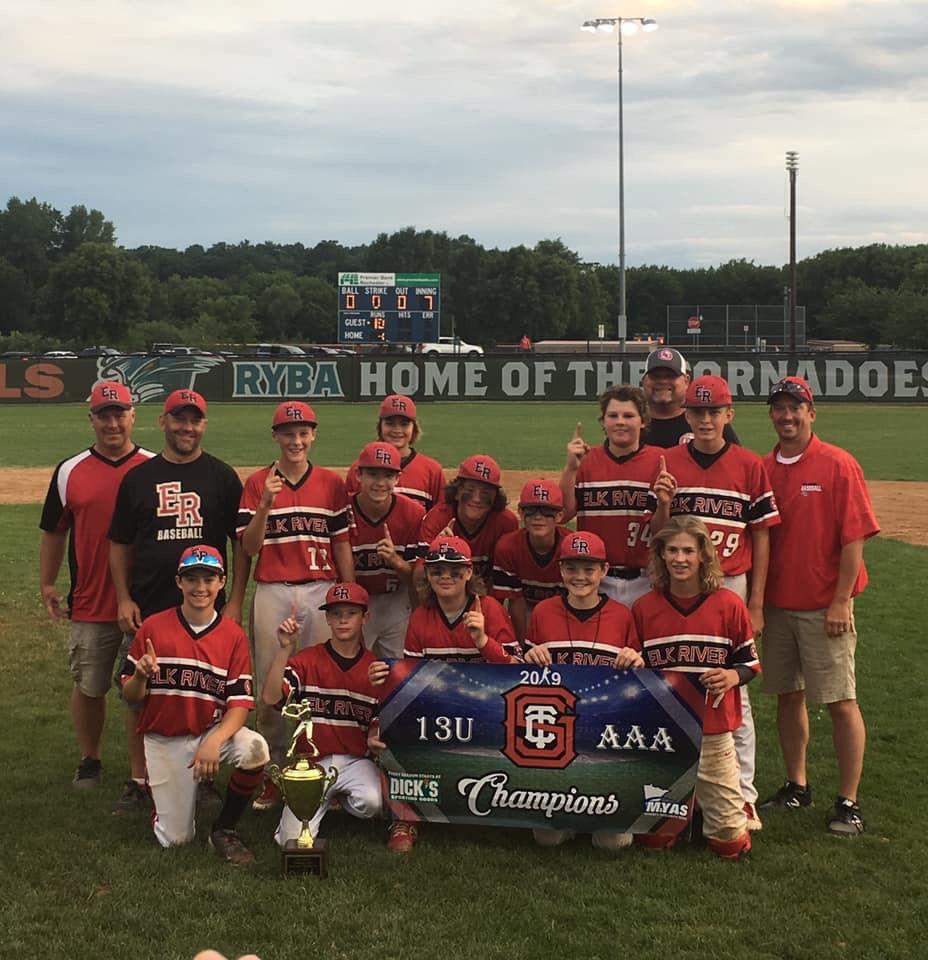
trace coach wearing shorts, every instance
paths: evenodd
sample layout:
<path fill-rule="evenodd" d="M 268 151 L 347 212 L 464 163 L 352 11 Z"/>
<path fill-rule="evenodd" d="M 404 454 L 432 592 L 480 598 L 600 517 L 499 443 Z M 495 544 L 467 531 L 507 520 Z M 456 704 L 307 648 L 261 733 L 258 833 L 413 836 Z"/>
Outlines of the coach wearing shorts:
<path fill-rule="evenodd" d="M 825 704 L 830 714 L 839 775 L 839 794 L 825 821 L 829 832 L 842 836 L 858 836 L 865 828 L 857 798 L 865 747 L 865 727 L 856 697 L 855 674 L 856 635 L 852 600 L 868 583 L 863 558 L 863 542 L 879 532 L 862 470 L 850 453 L 822 441 L 812 433 L 816 413 L 810 384 L 797 377 L 787 377 L 774 384 L 769 393 L 770 418 L 780 441 L 765 461 L 783 522 L 770 531 L 770 562 L 765 594 L 763 652 L 763 689 L 777 695 L 778 732 L 788 780 L 762 807 L 795 809 L 812 805 L 812 790 L 807 776 L 806 757 L 809 734 L 806 698 Z"/>
<path fill-rule="evenodd" d="M 123 636 L 118 621 L 116 592 L 109 572 L 107 532 L 119 484 L 127 471 L 153 455 L 132 443 L 135 414 L 131 393 L 125 385 L 113 381 L 95 384 L 90 397 L 89 420 L 95 435 L 94 445 L 57 464 L 49 486 L 40 523 L 40 587 L 44 606 L 53 620 L 70 619 L 69 659 L 72 678 L 71 713 L 82 758 L 71 782 L 77 790 L 97 786 L 102 776 L 100 753 L 105 714 L 105 696 L 112 683 L 115 662 Z M 72 583 L 65 608 L 55 584 L 70 534 L 68 556 Z"/>

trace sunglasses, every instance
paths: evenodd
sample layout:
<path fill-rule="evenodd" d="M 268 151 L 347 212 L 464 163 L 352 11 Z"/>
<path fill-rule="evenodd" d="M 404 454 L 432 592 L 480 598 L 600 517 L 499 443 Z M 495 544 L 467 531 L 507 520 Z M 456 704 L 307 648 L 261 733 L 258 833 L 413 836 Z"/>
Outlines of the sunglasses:
<path fill-rule="evenodd" d="M 557 508 L 532 505 L 520 505 L 520 509 L 526 518 L 530 518 L 537 515 L 540 515 L 546 518 L 552 518 L 556 517 L 559 511 Z"/>
<path fill-rule="evenodd" d="M 203 553 L 200 553 L 189 556 L 180 562 L 177 573 L 181 575 L 186 572 L 201 569 L 220 574 L 224 573 L 222 562 L 217 558 L 209 554 Z"/>

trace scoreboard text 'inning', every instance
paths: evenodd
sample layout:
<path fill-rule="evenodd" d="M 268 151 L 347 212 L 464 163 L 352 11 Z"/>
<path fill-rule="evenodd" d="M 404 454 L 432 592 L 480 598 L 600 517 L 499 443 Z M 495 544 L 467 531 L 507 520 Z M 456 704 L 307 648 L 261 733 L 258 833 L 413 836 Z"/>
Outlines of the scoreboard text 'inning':
<path fill-rule="evenodd" d="M 338 315 L 338 341 L 345 343 L 411 342 L 433 342 L 438 340 L 440 332 L 440 274 L 343 272 L 338 275 L 339 292 Z"/>

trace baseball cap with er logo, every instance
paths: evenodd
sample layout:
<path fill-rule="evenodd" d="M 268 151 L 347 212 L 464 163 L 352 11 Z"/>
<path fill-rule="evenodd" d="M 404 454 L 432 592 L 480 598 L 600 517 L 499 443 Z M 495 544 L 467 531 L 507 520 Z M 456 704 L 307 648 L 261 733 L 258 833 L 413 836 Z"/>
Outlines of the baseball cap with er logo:
<path fill-rule="evenodd" d="M 501 471 L 495 460 L 487 455 L 475 454 L 465 459 L 461 464 L 458 471 L 457 479 L 474 480 L 498 487 L 500 486 Z"/>
<path fill-rule="evenodd" d="M 396 416 L 403 417 L 410 420 L 417 420 L 417 411 L 416 406 L 412 398 L 402 395 L 394 394 L 386 397 L 382 402 L 379 409 L 379 417 L 382 419 L 387 417 Z"/>
<path fill-rule="evenodd" d="M 369 594 L 363 586 L 352 582 L 339 582 L 330 587 L 325 596 L 325 601 L 319 609 L 326 610 L 339 604 L 351 604 L 367 609 L 369 605 Z"/>
<path fill-rule="evenodd" d="M 535 479 L 527 482 L 522 488 L 518 503 L 520 507 L 537 506 L 555 508 L 559 509 L 563 508 L 563 495 L 558 485 L 550 480 L 542 479 Z"/>
<path fill-rule="evenodd" d="M 684 403 L 685 407 L 709 407 L 714 408 L 731 406 L 733 402 L 731 393 L 727 381 L 721 377 L 712 375 L 706 375 L 693 380 L 687 388 Z"/>
<path fill-rule="evenodd" d="M 398 450 L 391 444 L 379 441 L 375 441 L 365 445 L 358 458 L 358 468 L 382 469 L 400 472 L 402 468 Z"/>
<path fill-rule="evenodd" d="M 276 407 L 272 423 L 272 430 L 282 426 L 292 425 L 305 426 L 313 428 L 317 427 L 317 418 L 312 408 L 306 402 L 289 400 L 281 403 Z"/>
<path fill-rule="evenodd" d="M 207 404 L 202 395 L 192 389 L 180 389 L 174 391 L 166 398 L 162 413 L 177 416 L 185 409 L 191 408 L 197 411 L 204 419 L 207 415 Z"/>
<path fill-rule="evenodd" d="M 181 555 L 177 570 L 178 575 L 197 570 L 205 570 L 224 576 L 224 565 L 222 557 L 218 550 L 209 545 L 200 544 L 187 548 Z"/>
<path fill-rule="evenodd" d="M 606 562 L 607 558 L 605 545 L 602 539 L 594 533 L 587 531 L 567 534 L 561 541 L 558 552 L 558 561 L 578 559 Z"/>
<path fill-rule="evenodd" d="M 89 398 L 90 412 L 96 414 L 109 407 L 125 410 L 131 409 L 133 405 L 132 395 L 128 387 L 120 382 L 112 381 L 101 381 L 94 385 Z"/>

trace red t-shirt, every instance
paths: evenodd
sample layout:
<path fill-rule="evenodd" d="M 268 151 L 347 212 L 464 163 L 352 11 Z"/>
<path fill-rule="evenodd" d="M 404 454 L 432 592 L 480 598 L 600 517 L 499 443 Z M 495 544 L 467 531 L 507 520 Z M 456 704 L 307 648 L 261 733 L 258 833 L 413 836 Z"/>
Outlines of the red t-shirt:
<path fill-rule="evenodd" d="M 502 536 L 518 528 L 518 519 L 510 510 L 490 511 L 477 531 L 471 535 L 466 532 L 457 518 L 453 507 L 446 503 L 441 503 L 426 514 L 422 522 L 419 538 L 428 545 L 447 526 L 451 524 L 453 534 L 466 540 L 470 546 L 472 553 L 472 561 L 475 573 L 489 581 L 491 577 L 495 548 Z"/>
<path fill-rule="evenodd" d="M 116 461 L 109 460 L 91 448 L 59 463 L 54 472 L 47 492 L 39 527 L 48 533 L 62 533 L 70 529 L 68 556 L 71 578 L 71 586 L 67 601 L 71 620 L 77 622 L 116 622 L 118 605 L 109 567 L 109 541 L 107 537 L 116 497 L 122 478 L 129 470 L 154 456 L 148 451 L 135 446 L 127 455 Z"/>
<path fill-rule="evenodd" d="M 424 510 L 420 504 L 403 495 L 393 496 L 393 503 L 387 514 L 378 523 L 371 522 L 363 513 L 357 501 L 357 496 L 351 497 L 351 512 L 353 521 L 350 533 L 357 582 L 372 595 L 396 592 L 400 585 L 399 576 L 386 565 L 376 550 L 377 543 L 385 537 L 387 526 L 398 554 L 408 562 L 414 562 L 423 552 L 425 545 L 420 542 L 419 533 Z"/>
<path fill-rule="evenodd" d="M 442 501 L 445 485 L 445 480 L 442 468 L 439 462 L 412 449 L 410 454 L 401 461 L 401 470 L 398 476 L 394 492 L 410 498 L 421 504 L 426 512 Z M 349 469 L 346 478 L 346 484 L 349 495 L 354 496 L 359 490 L 358 464 L 356 460 Z"/>
<path fill-rule="evenodd" d="M 610 566 L 646 568 L 648 563 L 649 523 L 657 504 L 651 489 L 658 475 L 660 458 L 664 451 L 656 447 L 642 446 L 633 454 L 617 458 L 610 452 L 607 443 L 591 448 L 581 462 L 575 480 L 575 492 L 577 507 L 577 529 L 596 533 L 604 540 Z"/>
<path fill-rule="evenodd" d="M 267 518 L 264 541 L 255 564 L 254 579 L 259 582 L 302 582 L 336 580 L 338 576 L 331 551 L 332 543 L 347 541 L 350 516 L 344 483 L 338 475 L 328 469 L 311 465 L 301 480 L 293 484 L 280 474 L 284 485 L 275 498 Z M 257 471 L 248 478 L 243 489 L 237 523 L 237 533 L 239 539 L 257 511 L 272 466 Z"/>
<path fill-rule="evenodd" d="M 590 610 L 577 610 L 570 606 L 566 596 L 556 596 L 543 601 L 534 608 L 531 616 L 528 633 L 529 646 L 546 645 L 554 665 L 612 666 L 619 649 L 629 647 L 640 651 L 641 646 L 633 619 L 627 607 L 605 596 L 601 596 L 598 606 Z"/>
<path fill-rule="evenodd" d="M 770 480 L 760 457 L 738 445 L 729 444 L 705 466 L 700 465 L 691 442 L 666 451 L 666 468 L 677 481 L 677 492 L 671 503 L 670 515 L 692 515 L 704 522 L 716 547 L 723 573 L 731 578 L 751 570 L 753 551 L 751 531 L 776 526 L 780 519 Z"/>
<path fill-rule="evenodd" d="M 753 638 L 754 632 L 747 607 L 737 594 L 725 588 L 721 588 L 696 600 L 695 606 L 654 590 L 637 599 L 632 608 L 632 614 L 642 645 L 642 654 L 647 668 L 682 671 L 698 675 L 715 668 L 732 669 L 737 665 L 749 666 L 755 674 L 761 672 Z M 707 699 L 703 725 L 704 734 L 714 734 L 735 731 L 742 723 L 741 689 L 737 686 L 726 691 L 717 707 L 713 706 L 714 698 Z"/>
<path fill-rule="evenodd" d="M 862 471 L 856 460 L 841 448 L 825 443 L 814 435 L 801 458 L 791 465 L 776 461 L 778 447 L 764 459 L 781 513 L 782 524 L 771 531 L 771 552 L 765 599 L 768 604 L 785 609 L 806 610 L 826 609 L 831 604 L 837 582 L 841 549 L 849 542 L 869 538 L 880 532 Z M 862 562 L 852 593 L 854 597 L 865 588 L 869 578 Z"/>
<path fill-rule="evenodd" d="M 557 527 L 553 548 L 545 555 L 536 554 L 530 544 L 528 533 L 524 528 L 513 531 L 502 536 L 495 547 L 493 561 L 493 596 L 500 600 L 523 598 L 531 608 L 541 601 L 558 594 L 562 591 L 562 579 L 557 556 L 558 547 L 563 536 L 569 532 L 566 527 Z"/>
<path fill-rule="evenodd" d="M 180 608 L 172 608 L 146 618 L 137 632 L 121 671 L 122 685 L 133 676 L 137 662 L 146 653 L 146 641 L 150 639 L 158 661 L 158 674 L 148 680 L 148 690 L 140 715 L 137 729 L 141 733 L 151 732 L 166 736 L 200 735 L 220 720 L 229 707 L 254 708 L 253 680 L 248 641 L 241 627 L 233 621 L 218 615 L 212 624 L 198 634 L 186 622 Z"/>
<path fill-rule="evenodd" d="M 321 755 L 344 754 L 360 757 L 367 755 L 367 732 L 379 701 L 377 691 L 368 680 L 368 670 L 375 657 L 363 647 L 355 658 L 348 660 L 336 653 L 330 642 L 305 648 L 289 659 L 283 675 L 282 690 L 283 698 L 295 701 L 309 700 L 313 710 L 313 724 L 312 739 Z M 298 750 L 309 750 L 304 736 L 299 742 Z"/>
<path fill-rule="evenodd" d="M 408 658 L 440 659 L 451 662 L 472 662 L 484 660 L 493 663 L 512 663 L 510 655 L 502 648 L 515 646 L 515 632 L 510 618 L 500 603 L 491 597 L 482 597 L 480 601 L 485 620 L 485 630 L 488 640 L 482 650 L 477 650 L 463 619 L 464 614 L 474 606 L 474 598 L 470 599 L 461 614 L 451 623 L 437 604 L 417 607 L 412 613 L 407 628 L 404 647 L 404 656 Z"/>

